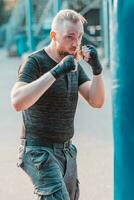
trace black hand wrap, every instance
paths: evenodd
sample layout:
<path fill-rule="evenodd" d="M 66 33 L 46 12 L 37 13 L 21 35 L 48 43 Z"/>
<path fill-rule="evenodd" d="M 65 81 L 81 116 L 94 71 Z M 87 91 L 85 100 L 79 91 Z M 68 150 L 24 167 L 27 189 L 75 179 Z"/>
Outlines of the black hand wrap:
<path fill-rule="evenodd" d="M 91 65 L 93 72 L 94 75 L 98 75 L 101 74 L 102 70 L 102 67 L 100 62 L 98 56 L 96 49 L 92 46 L 90 45 L 85 46 L 89 49 L 90 53 L 90 57 L 88 63 Z"/>
<path fill-rule="evenodd" d="M 64 76 L 68 73 L 73 70 L 75 70 L 76 65 L 75 62 L 74 57 L 70 55 L 67 56 L 55 67 L 50 71 L 51 73 L 55 78 L 56 79 L 62 76 Z"/>

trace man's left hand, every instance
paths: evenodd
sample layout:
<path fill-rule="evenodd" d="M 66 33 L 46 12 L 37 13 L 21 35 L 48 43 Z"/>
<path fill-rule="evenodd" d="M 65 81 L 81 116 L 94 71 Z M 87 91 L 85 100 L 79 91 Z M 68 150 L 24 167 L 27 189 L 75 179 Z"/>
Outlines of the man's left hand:
<path fill-rule="evenodd" d="M 101 74 L 102 71 L 102 67 L 99 60 L 97 51 L 93 46 L 89 45 L 86 45 L 82 47 L 82 55 L 84 60 L 88 62 L 92 68 L 93 72 L 94 75 L 98 75 Z"/>

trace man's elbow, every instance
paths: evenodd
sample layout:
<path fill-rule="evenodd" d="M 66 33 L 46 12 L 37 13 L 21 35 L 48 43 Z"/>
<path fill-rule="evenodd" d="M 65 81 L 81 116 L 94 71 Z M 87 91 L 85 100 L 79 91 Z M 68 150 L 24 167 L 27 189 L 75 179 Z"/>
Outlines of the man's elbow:
<path fill-rule="evenodd" d="M 12 102 L 12 106 L 15 110 L 15 111 L 19 112 L 22 111 L 21 106 L 17 104 L 13 103 Z"/>
<path fill-rule="evenodd" d="M 19 103 L 21 102 L 19 102 L 14 98 L 11 99 L 11 104 L 14 109 L 18 112 L 22 111 L 22 105 Z"/>
<path fill-rule="evenodd" d="M 102 108 L 103 106 L 103 104 L 98 104 L 100 103 L 96 104 L 95 103 L 94 108 Z"/>
<path fill-rule="evenodd" d="M 94 108 L 102 108 L 104 104 L 104 100 L 100 101 L 89 101 L 89 104 Z"/>

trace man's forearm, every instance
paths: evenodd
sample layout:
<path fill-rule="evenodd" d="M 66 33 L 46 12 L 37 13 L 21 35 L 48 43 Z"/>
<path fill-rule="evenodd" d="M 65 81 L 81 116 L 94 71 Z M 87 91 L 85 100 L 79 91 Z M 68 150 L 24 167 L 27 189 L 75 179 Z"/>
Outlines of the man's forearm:
<path fill-rule="evenodd" d="M 64 76 L 68 73 L 75 69 L 76 65 L 76 60 L 75 62 L 74 56 L 69 55 L 65 57 L 57 65 L 48 72 L 40 77 L 40 78 L 33 82 L 28 84 L 26 83 L 21 82 L 15 85 L 15 86 L 12 91 L 12 103 L 16 110 L 19 111 L 24 110 L 28 108 L 34 104 L 42 95 L 42 94 L 46 92 L 46 91 L 54 82 L 54 81 L 60 77 Z"/>
<path fill-rule="evenodd" d="M 93 75 L 93 79 L 90 87 L 89 102 L 91 106 L 92 105 L 94 107 L 100 107 L 104 104 L 105 94 L 104 84 L 102 72 L 100 75 L 94 76 Z"/>
<path fill-rule="evenodd" d="M 51 73 L 49 72 L 40 77 L 40 78 L 36 80 L 31 83 L 26 84 L 21 86 L 15 87 L 13 89 L 11 94 L 12 102 L 13 105 L 17 111 L 21 111 L 26 109 L 33 105 L 47 90 L 55 81 L 55 79 Z"/>

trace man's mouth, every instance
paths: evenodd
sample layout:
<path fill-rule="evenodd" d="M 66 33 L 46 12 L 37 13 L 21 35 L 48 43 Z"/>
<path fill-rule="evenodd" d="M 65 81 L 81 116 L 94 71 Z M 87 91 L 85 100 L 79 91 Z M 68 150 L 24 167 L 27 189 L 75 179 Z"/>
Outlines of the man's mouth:
<path fill-rule="evenodd" d="M 78 50 L 76 48 L 72 48 L 71 50 L 70 48 L 70 51 L 75 52 Z"/>
<path fill-rule="evenodd" d="M 68 49 L 70 50 L 66 52 L 59 52 L 60 56 L 63 56 L 64 57 L 68 55 L 73 55 L 75 58 L 77 56 L 78 50 L 75 48 L 70 48 L 72 49 Z"/>

